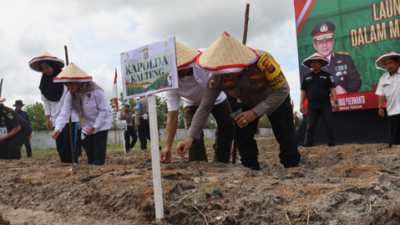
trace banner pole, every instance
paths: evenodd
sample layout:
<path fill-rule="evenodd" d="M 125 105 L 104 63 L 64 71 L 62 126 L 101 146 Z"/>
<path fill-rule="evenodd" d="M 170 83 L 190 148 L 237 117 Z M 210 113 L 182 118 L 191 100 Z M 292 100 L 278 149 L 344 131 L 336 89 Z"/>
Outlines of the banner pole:
<path fill-rule="evenodd" d="M 154 94 L 148 96 L 149 120 L 151 144 L 151 150 L 152 166 L 153 176 L 154 198 L 155 202 L 156 220 L 157 222 L 164 217 L 163 202 L 162 190 L 161 181 L 161 176 L 159 156 L 158 130 L 157 121 L 156 98 Z"/>

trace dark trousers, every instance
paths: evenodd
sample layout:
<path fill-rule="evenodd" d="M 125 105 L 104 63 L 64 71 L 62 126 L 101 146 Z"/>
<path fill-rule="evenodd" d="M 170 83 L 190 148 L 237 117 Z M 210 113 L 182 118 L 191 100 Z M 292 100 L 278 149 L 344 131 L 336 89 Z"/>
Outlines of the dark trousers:
<path fill-rule="evenodd" d="M 88 160 L 88 164 L 100 165 L 104 165 L 105 162 L 107 145 L 108 130 L 104 130 L 91 135 L 85 135 L 86 152 Z"/>
<path fill-rule="evenodd" d="M 327 106 L 327 107 L 316 109 L 307 109 L 307 126 L 305 140 L 305 146 L 313 146 L 314 132 L 318 122 L 319 118 L 321 117 L 325 126 L 327 133 L 328 145 L 330 146 L 334 146 L 335 144 L 335 137 L 333 123 L 332 107 L 331 106 Z"/>
<path fill-rule="evenodd" d="M 149 123 L 149 119 L 145 120 L 141 117 L 140 116 L 140 121 L 139 130 L 138 128 L 140 142 L 141 146 L 141 150 L 147 150 L 147 140 L 151 141 L 150 140 L 150 134 Z"/>
<path fill-rule="evenodd" d="M 56 140 L 56 145 L 59 156 L 62 163 L 72 163 L 72 154 L 70 138 L 70 134 L 69 123 L 67 123 L 62 130 L 60 134 Z M 74 137 L 76 123 L 72 121 L 72 125 L 73 139 Z M 78 157 L 79 153 L 74 150 L 75 160 L 76 164 L 78 161 Z M 81 130 L 78 130 L 78 140 L 81 135 Z M 79 145 L 79 143 L 77 140 L 77 144 Z"/>
<path fill-rule="evenodd" d="M 217 123 L 216 136 L 214 148 L 215 151 L 214 160 L 212 161 L 217 162 L 228 163 L 230 158 L 230 154 L 233 137 L 233 128 L 232 119 L 230 116 L 232 112 L 231 111 L 229 103 L 227 99 L 226 100 L 217 105 L 214 106 L 211 112 L 215 119 Z M 208 161 L 205 146 L 204 139 L 204 134 L 203 131 L 199 140 L 195 139 L 192 144 L 191 148 L 189 150 L 189 161 Z M 189 129 L 193 118 L 199 106 L 188 106 L 184 108 L 184 113 L 185 121 Z"/>
<path fill-rule="evenodd" d="M 282 104 L 268 117 L 270 121 L 276 139 L 280 146 L 280 161 L 286 168 L 298 166 L 301 156 L 297 149 L 298 145 L 294 132 L 293 113 L 289 95 Z M 248 123 L 249 124 L 241 129 L 235 122 L 235 128 L 236 134 L 235 139 L 241 158 L 242 165 L 258 171 L 260 168 L 258 160 L 258 151 L 257 144 L 253 136 L 257 133 L 258 117 L 255 121 Z M 242 111 L 244 112 L 251 109 L 243 104 Z"/>
<path fill-rule="evenodd" d="M 389 146 L 391 149 L 392 145 L 396 145 L 400 144 L 400 115 L 395 115 L 391 116 L 388 116 L 389 134 Z"/>
<path fill-rule="evenodd" d="M 20 150 L 23 144 L 29 137 L 32 131 L 30 126 L 28 126 L 23 128 L 17 133 L 11 137 L 4 140 L 0 142 L 0 159 L 20 159 L 21 157 L 21 152 Z"/>
<path fill-rule="evenodd" d="M 127 152 L 132 148 L 133 148 L 136 143 L 137 139 L 137 135 L 134 126 L 128 126 L 124 136 L 125 136 L 125 144 L 126 152 Z M 130 137 L 132 137 L 132 141 L 130 144 Z"/>
<path fill-rule="evenodd" d="M 24 143 L 26 149 L 27 155 L 28 158 L 32 157 L 32 151 L 30 143 L 30 139 L 28 137 Z"/>

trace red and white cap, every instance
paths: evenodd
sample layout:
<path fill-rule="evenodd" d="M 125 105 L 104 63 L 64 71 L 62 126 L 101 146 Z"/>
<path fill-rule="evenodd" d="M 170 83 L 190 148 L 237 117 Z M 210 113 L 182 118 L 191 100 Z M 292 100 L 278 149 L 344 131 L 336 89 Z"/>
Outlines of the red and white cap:
<path fill-rule="evenodd" d="M 254 50 L 244 45 L 225 31 L 207 50 L 197 58 L 196 63 L 198 66 L 212 73 L 217 74 L 222 74 L 238 72 L 242 71 L 244 68 L 249 66 L 257 61 L 259 57 L 258 53 Z"/>
<path fill-rule="evenodd" d="M 0 98 L 0 104 L 5 102 L 6 100 L 6 98 Z"/>
<path fill-rule="evenodd" d="M 189 65 L 194 62 L 195 62 L 198 56 L 201 55 L 201 52 L 191 48 L 178 42 L 176 42 L 176 50 L 177 62 L 177 66 L 178 70 L 181 69 L 185 69 L 190 67 Z"/>
<path fill-rule="evenodd" d="M 392 52 L 388 52 L 390 53 L 387 53 L 378 57 L 376 60 L 375 64 L 377 69 L 381 69 L 386 70 L 386 66 L 385 61 L 389 58 L 395 57 L 399 58 L 400 61 L 400 54 L 398 53 Z"/>
<path fill-rule="evenodd" d="M 311 68 L 311 61 L 316 60 L 321 60 L 322 64 L 321 63 L 321 67 L 323 67 L 329 64 L 329 60 L 325 57 L 324 57 L 317 53 L 314 53 L 314 54 L 307 58 L 302 62 L 302 65 L 306 67 Z"/>
<path fill-rule="evenodd" d="M 41 68 L 39 66 L 40 61 L 49 60 L 49 61 L 53 61 L 61 68 L 65 67 L 63 66 L 65 65 L 63 60 L 56 57 L 47 52 L 44 53 L 38 56 L 33 58 L 33 59 L 29 61 L 29 65 L 31 69 L 38 72 L 42 72 Z"/>
<path fill-rule="evenodd" d="M 92 76 L 90 76 L 77 66 L 75 64 L 71 63 L 62 71 L 62 72 L 58 74 L 58 76 L 53 79 L 53 82 L 57 83 L 58 82 L 86 82 L 91 81 L 93 80 Z"/>

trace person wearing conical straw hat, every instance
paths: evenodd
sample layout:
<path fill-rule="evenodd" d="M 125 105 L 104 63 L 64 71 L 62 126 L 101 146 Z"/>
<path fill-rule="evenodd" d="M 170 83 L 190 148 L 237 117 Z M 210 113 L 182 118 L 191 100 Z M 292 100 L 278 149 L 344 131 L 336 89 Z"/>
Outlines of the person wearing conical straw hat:
<path fill-rule="evenodd" d="M 55 123 L 56 125 L 52 135 L 55 140 L 60 135 L 61 131 L 68 122 L 70 114 L 74 112 L 79 116 L 79 129 L 81 129 L 85 136 L 86 153 L 88 158 L 88 164 L 101 165 L 105 163 L 106 152 L 108 131 L 111 127 L 112 123 L 112 110 L 104 93 L 103 89 L 94 82 L 92 77 L 87 74 L 75 64 L 71 62 L 57 77 L 53 78 L 55 83 L 65 83 L 69 90 L 65 98 L 64 105 Z"/>
<path fill-rule="evenodd" d="M 0 159 L 21 159 L 21 152 L 20 150 L 25 141 L 28 139 L 32 132 L 31 127 L 27 121 L 16 113 L 13 109 L 6 107 L 3 103 L 7 100 L 4 98 L 0 98 L 0 120 L 1 118 L 0 127 Z"/>
<path fill-rule="evenodd" d="M 242 106 L 241 111 L 234 112 L 232 115 L 236 120 L 235 127 L 236 134 L 235 139 L 241 158 L 242 165 L 255 170 L 259 170 L 260 166 L 258 160 L 258 148 L 254 136 L 256 132 L 259 119 L 266 114 L 271 122 L 274 133 L 277 140 L 280 145 L 280 161 L 286 168 L 299 166 L 300 155 L 297 149 L 298 145 L 294 132 L 293 115 L 289 93 L 290 89 L 285 77 L 282 72 L 279 65 L 270 54 L 261 50 L 254 50 L 245 46 L 225 31 L 196 61 L 196 65 L 214 74 L 209 80 L 200 105 L 194 117 L 186 140 L 177 144 L 177 148 L 178 154 L 184 154 L 190 147 L 194 139 L 199 139 L 201 135 L 201 130 L 211 111 L 215 101 L 222 91 L 231 96 L 240 99 Z"/>
<path fill-rule="evenodd" d="M 376 68 L 386 70 L 388 71 L 380 78 L 377 89 L 375 94 L 379 96 L 379 109 L 378 113 L 380 117 L 384 118 L 384 111 L 383 107 L 386 100 L 386 109 L 388 117 L 389 127 L 389 146 L 400 144 L 400 53 L 390 52 L 378 57 L 376 60 Z"/>
<path fill-rule="evenodd" d="M 43 73 L 42 75 L 39 87 L 41 94 L 41 98 L 44 103 L 45 114 L 46 118 L 46 128 L 49 130 L 53 130 L 55 126 L 55 122 L 61 111 L 62 106 L 63 106 L 68 89 L 63 83 L 54 83 L 53 80 L 62 70 L 64 66 L 64 61 L 54 56 L 47 52 L 45 52 L 29 61 L 29 65 L 32 70 Z M 63 137 L 56 140 L 56 146 L 61 162 L 66 163 L 72 163 L 72 158 L 70 142 L 70 137 L 69 124 L 63 128 L 61 135 Z M 76 114 L 72 112 L 72 127 L 75 133 L 75 128 L 78 118 Z M 81 131 L 77 130 L 76 135 L 80 140 Z M 76 147 L 80 148 L 79 143 Z"/>
<path fill-rule="evenodd" d="M 171 162 L 171 147 L 177 129 L 179 104 L 180 98 L 183 100 L 183 111 L 186 124 L 189 129 L 193 118 L 202 100 L 203 95 L 209 80 L 212 74 L 207 72 L 200 68 L 195 66 L 195 60 L 202 53 L 176 41 L 176 49 L 178 73 L 178 88 L 166 92 L 168 111 L 168 117 L 166 127 L 166 135 L 164 148 L 159 156 L 162 163 L 167 163 Z M 230 150 L 233 138 L 233 127 L 232 120 L 230 116 L 231 110 L 225 94 L 222 91 L 213 102 L 211 112 L 215 119 L 218 125 L 216 133 L 216 141 L 214 145 L 215 153 L 214 162 L 228 163 L 230 158 Z M 203 138 L 204 134 L 201 130 L 200 138 L 193 142 L 189 150 L 189 161 L 208 161 Z"/>
<path fill-rule="evenodd" d="M 328 146 L 335 146 L 335 137 L 333 124 L 332 107 L 335 112 L 339 110 L 338 102 L 337 98 L 335 80 L 331 74 L 322 70 L 322 67 L 326 66 L 329 62 L 327 58 L 316 53 L 303 61 L 303 66 L 310 68 L 313 70 L 304 76 L 301 85 L 300 112 L 305 113 L 304 101 L 307 97 L 308 101 L 307 114 L 307 127 L 304 146 L 308 147 L 312 147 L 313 145 L 314 132 L 319 119 L 321 117 L 324 123 L 327 132 Z M 333 100 L 333 106 L 331 105 L 330 96 L 332 96 Z"/>

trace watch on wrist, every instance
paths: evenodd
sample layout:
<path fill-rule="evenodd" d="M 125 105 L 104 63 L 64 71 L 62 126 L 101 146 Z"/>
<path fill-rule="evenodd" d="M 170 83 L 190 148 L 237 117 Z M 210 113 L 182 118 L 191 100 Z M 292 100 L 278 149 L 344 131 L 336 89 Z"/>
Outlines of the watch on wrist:
<path fill-rule="evenodd" d="M 334 103 L 337 104 L 338 104 L 338 100 L 335 100 Z"/>
<path fill-rule="evenodd" d="M 377 110 L 383 109 L 383 107 L 381 107 Z"/>

